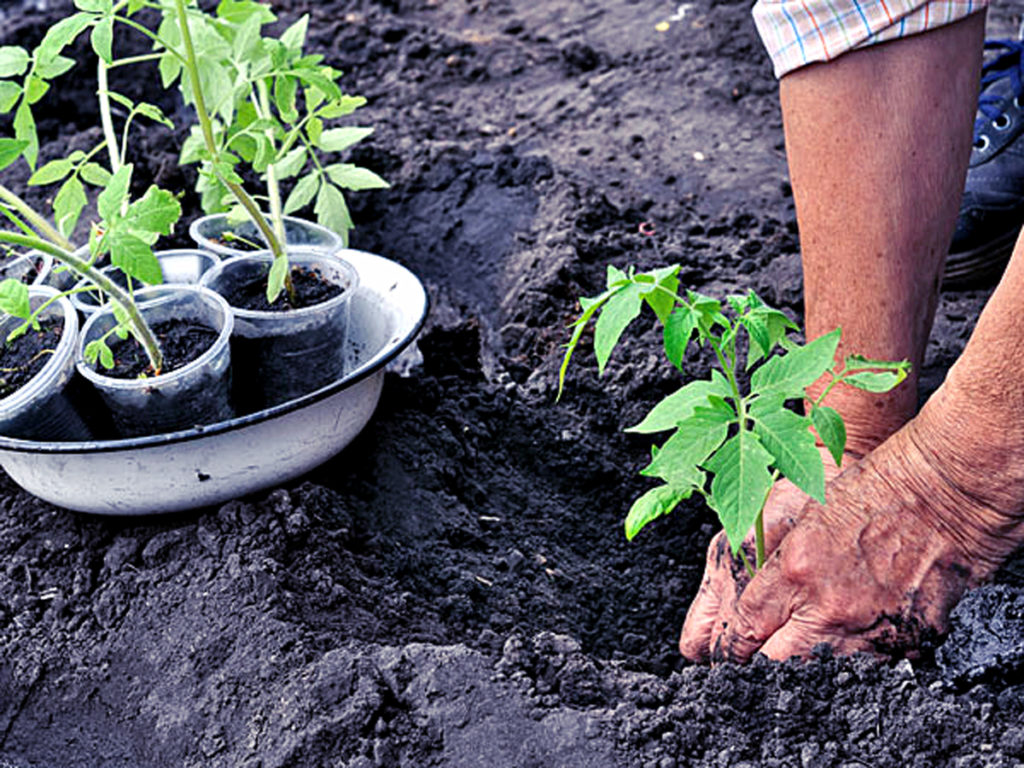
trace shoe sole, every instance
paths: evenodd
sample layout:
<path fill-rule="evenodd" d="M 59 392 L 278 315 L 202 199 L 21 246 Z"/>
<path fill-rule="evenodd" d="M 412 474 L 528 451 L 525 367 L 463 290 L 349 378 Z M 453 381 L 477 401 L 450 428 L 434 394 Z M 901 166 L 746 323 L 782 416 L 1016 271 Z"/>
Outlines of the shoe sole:
<path fill-rule="evenodd" d="M 1018 236 L 1018 231 L 1011 231 L 993 241 L 972 250 L 948 254 L 941 288 L 955 290 L 988 286 L 997 283 L 1011 255 Z"/>

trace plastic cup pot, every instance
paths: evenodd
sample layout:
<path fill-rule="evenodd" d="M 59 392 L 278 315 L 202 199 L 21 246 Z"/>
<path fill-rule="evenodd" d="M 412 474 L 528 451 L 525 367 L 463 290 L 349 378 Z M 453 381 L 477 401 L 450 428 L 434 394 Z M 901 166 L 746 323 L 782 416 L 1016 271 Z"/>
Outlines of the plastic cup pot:
<path fill-rule="evenodd" d="M 80 274 L 65 265 L 54 263 L 44 280 L 45 284 L 53 287 L 62 292 L 72 289 L 81 278 Z M 84 245 L 74 251 L 74 255 L 81 260 L 89 260 L 89 245 Z M 109 258 L 105 255 L 96 263 L 102 267 Z"/>
<path fill-rule="evenodd" d="M 41 441 L 77 441 L 90 439 L 91 433 L 75 408 L 71 384 L 75 369 L 75 352 L 79 328 L 77 314 L 67 298 L 57 298 L 39 314 L 39 320 L 44 323 L 57 320 L 63 323 L 59 341 L 51 351 L 47 351 L 48 359 L 40 371 L 25 384 L 0 400 L 0 434 L 11 437 Z M 34 309 L 57 296 L 59 292 L 47 286 L 32 286 L 30 290 L 30 306 Z M 4 315 L 0 325 L 0 340 L 5 340 L 8 334 L 24 322 L 19 318 Z"/>
<path fill-rule="evenodd" d="M 250 255 L 268 249 L 255 224 L 249 218 L 242 221 L 229 220 L 228 214 L 221 213 L 205 216 L 193 221 L 189 229 L 189 234 L 199 247 L 215 253 L 224 259 L 242 255 Z M 285 216 L 284 221 L 286 247 L 298 247 L 333 253 L 343 248 L 344 244 L 340 236 L 328 228 L 300 218 Z"/>
<path fill-rule="evenodd" d="M 230 339 L 233 327 L 233 317 L 226 300 L 208 289 L 187 285 L 150 286 L 135 292 L 135 299 L 141 313 L 152 329 L 174 321 L 202 325 L 218 333 L 213 344 L 200 355 L 183 366 L 158 375 L 142 378 L 118 378 L 84 361 L 84 349 L 89 343 L 104 336 L 117 324 L 112 307 L 107 305 L 90 316 L 83 327 L 77 350 L 77 368 L 98 392 L 109 411 L 115 433 L 122 438 L 171 432 L 201 425 L 209 425 L 232 418 L 234 413 L 230 397 L 231 363 Z"/>
<path fill-rule="evenodd" d="M 30 251 L 26 253 L 14 255 L 0 262 L 0 280 L 12 278 L 28 285 L 43 285 L 50 274 L 53 264 L 52 255 L 38 251 Z"/>
<path fill-rule="evenodd" d="M 155 252 L 163 277 L 163 284 L 198 284 L 203 274 L 220 261 L 219 257 L 214 253 L 198 249 L 176 249 Z M 70 295 L 71 302 L 82 315 L 88 317 L 107 301 L 99 290 L 93 287 L 90 279 L 84 278 L 75 285 L 75 293 Z M 107 266 L 100 271 L 123 288 L 129 288 L 129 277 L 119 268 L 112 266 Z M 142 288 L 144 284 L 132 281 L 132 291 Z"/>
<path fill-rule="evenodd" d="M 232 343 L 236 406 L 241 413 L 250 413 L 301 397 L 341 378 L 345 367 L 345 343 L 349 320 L 350 300 L 358 284 L 358 273 L 348 262 L 315 250 L 289 249 L 289 263 L 292 270 L 305 270 L 341 288 L 341 293 L 317 304 L 279 311 L 244 308 L 241 296 L 263 292 L 274 256 L 266 252 L 224 260 L 204 275 L 202 284 L 225 297 L 231 305 L 235 318 L 235 328 Z"/>

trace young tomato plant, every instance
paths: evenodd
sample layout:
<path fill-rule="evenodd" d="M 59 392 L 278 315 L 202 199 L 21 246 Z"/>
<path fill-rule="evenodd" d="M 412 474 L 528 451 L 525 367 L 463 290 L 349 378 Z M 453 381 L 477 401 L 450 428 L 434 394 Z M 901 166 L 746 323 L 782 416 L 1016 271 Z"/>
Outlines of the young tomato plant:
<path fill-rule="evenodd" d="M 206 213 L 229 211 L 233 218 L 251 217 L 276 257 L 268 280 L 267 297 L 272 302 L 287 285 L 288 268 L 283 217 L 313 204 L 318 223 L 338 233 L 346 244 L 352 224 L 343 190 L 364 190 L 388 187 L 387 182 L 373 172 L 350 163 L 325 162 L 324 155 L 344 151 L 372 133 L 372 128 L 356 126 L 327 127 L 327 121 L 347 116 L 366 103 L 364 98 L 343 93 L 337 81 L 342 73 L 322 63 L 322 56 L 303 53 L 309 16 L 301 17 L 276 38 L 263 36 L 261 27 L 277 19 L 266 5 L 248 0 L 221 1 L 214 17 L 177 0 L 164 3 L 164 19 L 157 33 L 165 52 L 159 66 L 165 88 L 178 80 L 184 97 L 195 109 L 199 121 L 182 148 L 182 163 L 201 162 L 198 188 Z M 248 164 L 265 182 L 266 195 L 250 198 L 243 190 L 238 166 Z M 282 195 L 281 181 L 296 180 L 287 198 Z M 269 224 L 255 201 L 269 208 Z"/>
<path fill-rule="evenodd" d="M 577 319 L 559 373 L 559 397 L 562 393 L 566 369 L 588 323 L 595 317 L 594 346 L 600 374 L 626 327 L 648 306 L 663 325 L 664 353 L 680 372 L 690 343 L 711 348 L 719 366 L 707 379 L 691 381 L 658 403 L 641 422 L 626 431 L 640 433 L 672 432 L 640 474 L 660 479 L 662 484 L 644 493 L 632 506 L 625 520 L 626 537 L 631 540 L 646 524 L 670 512 L 682 501 L 698 493 L 717 514 L 734 552 L 754 571 L 740 545 L 754 527 L 758 569 L 765 560 L 763 510 L 774 481 L 784 476 L 817 501 L 825 504 L 825 474 L 814 431 L 839 465 L 846 442 L 845 426 L 839 412 L 821 403 L 832 388 L 841 383 L 872 392 L 887 392 L 905 379 L 911 366 L 908 362 L 887 362 L 851 355 L 838 367 L 834 359 L 841 332 L 839 328 L 802 346 L 786 335 L 798 328 L 785 314 L 766 305 L 755 293 L 729 296 L 725 304 L 690 290 L 679 294 L 678 265 L 647 272 L 623 271 L 609 265 L 606 290 L 595 298 L 581 298 L 582 315 Z M 831 379 L 818 398 L 810 398 L 806 389 L 827 374 Z M 807 401 L 810 413 L 804 415 L 786 407 L 787 401 Z"/>

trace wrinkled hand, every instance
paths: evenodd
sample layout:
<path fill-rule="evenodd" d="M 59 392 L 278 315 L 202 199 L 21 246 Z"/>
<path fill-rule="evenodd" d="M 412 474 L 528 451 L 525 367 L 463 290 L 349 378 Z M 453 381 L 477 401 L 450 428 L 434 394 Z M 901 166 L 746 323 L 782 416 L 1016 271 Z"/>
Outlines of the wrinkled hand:
<path fill-rule="evenodd" d="M 1008 484 L 996 451 L 986 456 L 959 433 L 951 439 L 912 422 L 864 459 L 847 469 L 828 486 L 828 506 L 809 502 L 762 568 L 735 600 L 720 600 L 714 619 L 706 606 L 698 608 L 700 631 L 708 634 L 707 644 L 692 638 L 689 619 L 683 635 L 683 653 L 696 659 L 709 653 L 716 660 L 747 661 L 756 651 L 778 660 L 807 655 L 820 643 L 828 643 L 837 654 L 865 651 L 878 656 L 915 655 L 922 643 L 946 631 L 949 613 L 966 589 L 986 579 L 1024 536 L 1019 506 L 1020 482 Z"/>
<path fill-rule="evenodd" d="M 679 643 L 681 653 L 692 661 L 703 661 L 711 657 L 713 631 L 719 616 L 732 608 L 750 581 L 750 577 L 740 558 L 732 556 L 728 541 L 723 530 L 713 538 L 708 548 L 704 576 L 697 595 L 689 609 Z M 765 546 L 766 555 L 770 555 L 794 526 L 799 515 L 809 501 L 809 497 L 787 480 L 781 480 L 773 488 L 764 510 Z M 825 468 L 826 482 L 830 483 L 841 471 L 825 448 L 820 448 Z M 743 548 L 749 562 L 755 563 L 754 535 L 752 531 L 745 540 Z M 851 455 L 846 455 L 843 462 L 844 470 L 857 460 Z"/>

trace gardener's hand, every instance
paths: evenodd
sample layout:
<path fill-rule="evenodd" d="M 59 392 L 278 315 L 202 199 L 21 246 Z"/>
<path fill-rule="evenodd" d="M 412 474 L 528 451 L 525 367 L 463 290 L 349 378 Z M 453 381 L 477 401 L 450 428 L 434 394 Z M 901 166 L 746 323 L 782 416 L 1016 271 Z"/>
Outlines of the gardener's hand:
<path fill-rule="evenodd" d="M 950 405 L 948 395 L 940 390 L 916 419 L 829 485 L 827 507 L 810 502 L 763 568 L 734 602 L 724 601 L 710 628 L 712 657 L 743 662 L 759 651 L 774 659 L 809 655 L 815 645 L 828 642 L 838 654 L 865 651 L 879 655 L 914 654 L 921 642 L 946 630 L 949 612 L 965 590 L 987 578 L 1024 537 L 1020 511 L 1024 495 L 1024 476 L 1006 426 L 985 422 L 984 414 L 972 415 Z"/>
<path fill-rule="evenodd" d="M 712 632 L 719 615 L 734 604 L 750 581 L 750 577 L 739 556 L 733 558 L 726 534 L 722 530 L 712 540 L 708 548 L 704 576 L 697 595 L 689 609 L 680 640 L 680 652 L 691 660 L 706 660 L 710 658 Z M 798 516 L 809 500 L 808 496 L 787 480 L 781 480 L 773 488 L 764 510 L 765 544 L 766 553 L 771 554 L 793 527 Z M 827 484 L 831 482 L 841 471 L 825 448 L 820 448 L 824 464 Z M 743 548 L 749 562 L 755 563 L 754 535 L 752 531 L 743 544 Z M 844 469 L 856 461 L 856 456 L 846 455 L 843 462 Z"/>

